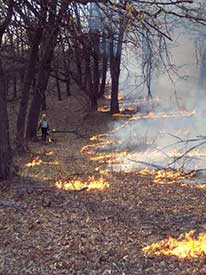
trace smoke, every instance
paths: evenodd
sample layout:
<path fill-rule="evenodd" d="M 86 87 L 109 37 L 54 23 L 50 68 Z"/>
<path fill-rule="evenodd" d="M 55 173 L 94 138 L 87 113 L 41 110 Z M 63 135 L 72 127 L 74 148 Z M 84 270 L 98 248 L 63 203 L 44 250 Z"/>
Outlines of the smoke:
<path fill-rule="evenodd" d="M 123 157 L 117 156 L 115 165 L 111 169 L 124 170 L 138 169 L 145 167 L 153 168 L 158 167 L 168 167 L 190 170 L 206 168 L 205 158 L 206 156 L 206 147 L 203 143 L 199 149 L 198 145 L 204 141 L 201 136 L 206 136 L 206 93 L 203 87 L 199 86 L 201 64 L 197 64 L 195 44 L 190 36 L 186 34 L 178 33 L 175 38 L 175 45 L 170 50 L 173 69 L 169 71 L 170 75 L 162 70 L 155 70 L 152 76 L 152 94 L 154 100 L 149 102 L 145 99 L 144 102 L 133 99 L 142 99 L 146 97 L 147 92 L 144 85 L 138 86 L 142 79 L 142 73 L 139 60 L 140 54 L 130 47 L 124 51 L 120 80 L 120 94 L 125 97 L 121 105 L 124 110 L 130 106 L 135 108 L 138 112 L 131 118 L 127 121 L 118 119 L 113 125 L 114 132 L 108 137 L 116 141 L 117 145 L 112 149 L 116 152 L 127 151 L 128 155 Z M 195 149 L 190 151 L 190 147 Z"/>
<path fill-rule="evenodd" d="M 155 67 L 152 74 L 152 79 L 151 88 L 153 97 L 158 97 L 160 98 L 173 109 L 179 104 L 186 105 L 185 107 L 194 108 L 196 103 L 195 98 L 197 94 L 197 86 L 199 79 L 199 68 L 197 64 L 195 44 L 189 35 L 185 34 L 181 32 L 175 35 L 173 43 L 168 43 L 168 49 L 170 52 L 170 64 L 167 64 L 167 72 L 161 63 Z M 134 48 L 134 46 L 127 46 L 124 50 L 122 61 L 122 65 L 120 77 L 120 91 L 123 96 L 135 98 L 147 96 L 147 91 L 144 82 L 142 68 L 141 64 L 142 52 L 140 52 L 139 48 Z M 160 63 L 159 57 L 153 56 L 153 63 Z"/>

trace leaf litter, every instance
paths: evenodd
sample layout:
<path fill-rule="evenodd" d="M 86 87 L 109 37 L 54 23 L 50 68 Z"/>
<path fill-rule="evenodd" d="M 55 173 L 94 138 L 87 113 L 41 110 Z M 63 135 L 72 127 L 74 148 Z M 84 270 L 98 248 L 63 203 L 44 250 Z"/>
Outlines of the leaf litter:
<path fill-rule="evenodd" d="M 110 186 L 103 190 L 80 191 L 59 189 L 55 187 L 55 182 L 60 179 L 71 180 L 75 179 L 86 182 L 90 176 L 99 177 L 99 172 L 95 170 L 96 163 L 88 160 L 79 153 L 82 147 L 89 143 L 87 138 L 78 139 L 74 136 L 65 136 L 61 134 L 56 134 L 57 142 L 48 145 L 36 143 L 30 144 L 30 152 L 17 159 L 20 174 L 1 185 L 0 201 L 12 202 L 23 208 L 21 209 L 10 206 L 0 207 L 0 274 L 6 275 L 25 274 L 41 275 L 52 274 L 80 274 L 84 275 L 101 274 L 129 275 L 178 274 L 206 274 L 206 256 L 189 259 L 180 259 L 174 256 L 158 255 L 145 255 L 142 249 L 153 243 L 157 243 L 171 236 L 176 239 L 182 234 L 194 230 L 198 234 L 206 231 L 206 193 L 205 188 L 199 188 L 195 185 L 176 183 L 155 183 L 151 177 L 141 176 L 134 172 L 126 173 L 121 172 L 117 173 L 111 171 L 109 180 Z M 87 122 L 91 127 L 90 131 L 97 130 L 103 115 L 102 113 L 93 124 L 93 130 L 88 117 Z M 28 166 L 34 159 L 38 160 L 39 165 Z"/>

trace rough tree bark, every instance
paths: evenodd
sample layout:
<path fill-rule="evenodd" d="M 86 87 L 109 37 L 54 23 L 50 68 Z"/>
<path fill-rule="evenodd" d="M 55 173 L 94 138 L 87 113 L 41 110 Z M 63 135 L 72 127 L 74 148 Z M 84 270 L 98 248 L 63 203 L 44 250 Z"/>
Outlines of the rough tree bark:
<path fill-rule="evenodd" d="M 57 42 L 57 38 L 59 30 L 59 25 L 62 18 L 62 14 L 64 9 L 67 7 L 62 4 L 59 12 L 57 16 L 57 1 L 50 2 L 48 24 L 44 30 L 42 43 L 41 44 L 41 48 L 39 62 L 39 67 L 34 94 L 31 104 L 28 116 L 28 120 L 26 132 L 26 139 L 32 139 L 36 137 L 37 133 L 38 122 L 41 109 L 45 109 L 45 98 L 46 100 L 45 92 L 47 88 L 49 78 L 51 69 L 51 64 L 54 50 Z"/>
<path fill-rule="evenodd" d="M 2 60 L 0 54 L 0 84 L 1 82 L 0 89 L 0 179 L 7 179 L 10 174 L 10 170 L 12 161 L 12 155 L 9 136 L 9 124 L 8 120 L 7 103 L 6 86 L 4 73 L 3 68 Z M 2 39 L 3 35 L 6 29 L 10 22 L 13 12 L 13 0 L 10 0 L 8 4 L 8 12 L 6 17 L 2 23 L 0 25 L 0 49 L 1 51 Z"/>
<path fill-rule="evenodd" d="M 97 98 L 98 98 L 100 82 L 99 62 L 100 58 L 99 54 L 100 48 L 100 34 L 97 30 L 96 32 L 91 33 L 92 42 L 93 50 L 93 86 L 94 94 L 97 100 Z"/>
<path fill-rule="evenodd" d="M 92 111 L 96 111 L 97 107 L 97 97 L 95 94 L 95 92 L 92 77 L 92 70 L 91 57 L 91 53 L 89 49 L 85 50 L 85 81 L 84 88 L 89 98 L 90 104 L 90 110 Z"/>
<path fill-rule="evenodd" d="M 29 60 L 26 71 L 24 75 L 24 76 L 21 101 L 17 120 L 17 133 L 16 137 L 17 147 L 20 151 L 24 149 L 23 142 L 25 136 L 25 132 L 26 114 L 27 112 L 30 93 L 30 89 L 35 77 L 35 73 L 36 63 L 38 59 L 39 46 L 41 41 L 43 29 L 40 27 L 35 30 L 33 36 L 32 35 L 31 48 Z"/>
<path fill-rule="evenodd" d="M 12 159 L 11 148 L 9 140 L 9 126 L 7 109 L 6 88 L 5 78 L 4 75 L 2 61 L 0 56 L 0 84 L 1 82 L 0 89 L 0 179 L 6 179 L 10 174 L 10 168 Z"/>
<path fill-rule="evenodd" d="M 105 92 L 106 79 L 108 66 L 108 58 L 107 43 L 105 35 L 103 33 L 103 42 L 102 40 L 103 48 L 103 58 L 102 62 L 101 77 L 101 82 L 99 94 L 98 96 L 99 98 L 103 96 Z"/>
<path fill-rule="evenodd" d="M 121 60 L 122 48 L 124 33 L 125 29 L 124 26 L 124 22 L 121 24 L 120 22 L 118 37 L 116 38 L 117 40 L 117 44 L 115 48 L 114 43 L 114 34 L 111 35 L 110 44 L 110 69 L 112 82 L 111 101 L 110 106 L 110 110 L 111 114 L 114 114 L 119 113 L 119 104 L 118 100 L 119 88 L 119 82 L 120 70 Z"/>
<path fill-rule="evenodd" d="M 54 65 L 55 65 L 54 72 L 55 72 L 56 80 L 56 84 L 58 99 L 60 101 L 62 100 L 61 89 L 60 83 L 59 80 L 59 68 L 58 61 L 59 63 L 58 59 L 57 59 Z"/>
<path fill-rule="evenodd" d="M 45 98 L 45 92 L 47 87 L 50 74 L 51 64 L 54 48 L 56 44 L 57 33 L 56 29 L 53 34 L 47 38 L 43 47 L 43 53 L 40 61 L 38 74 L 36 82 L 36 85 L 33 98 L 31 104 L 30 110 L 29 111 L 27 128 L 26 133 L 26 137 L 29 139 L 36 137 L 39 115 L 43 105 Z"/>
<path fill-rule="evenodd" d="M 65 74 L 66 91 L 66 95 L 69 96 L 71 96 L 70 85 L 71 84 L 70 79 L 70 58 L 72 56 L 68 54 L 72 51 L 70 51 L 70 42 L 68 39 L 68 45 L 69 49 L 65 50 L 65 46 L 63 42 L 62 36 L 60 36 L 61 47 L 62 49 L 63 63 Z"/>

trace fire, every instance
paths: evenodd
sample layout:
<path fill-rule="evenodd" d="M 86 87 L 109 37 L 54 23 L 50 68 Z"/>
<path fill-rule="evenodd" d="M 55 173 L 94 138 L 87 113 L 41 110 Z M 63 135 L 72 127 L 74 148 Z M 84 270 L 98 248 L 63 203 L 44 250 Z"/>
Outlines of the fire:
<path fill-rule="evenodd" d="M 183 168 L 191 163 L 193 166 L 193 162 L 188 163 L 193 157 L 203 158 L 206 154 L 203 150 L 199 151 L 194 150 L 187 153 L 187 160 L 182 164 L 182 158 L 183 152 L 179 149 L 172 149 L 166 146 L 162 150 L 153 146 L 152 141 L 148 140 L 144 144 L 145 140 L 140 140 L 136 148 L 131 146 L 133 141 L 129 142 L 127 147 L 122 146 L 125 141 L 121 139 L 123 134 L 120 132 L 120 137 L 118 140 L 118 130 L 121 131 L 136 120 L 184 117 L 190 117 L 195 115 L 195 111 L 191 112 L 185 110 L 181 110 L 174 112 L 162 112 L 136 113 L 139 105 L 134 103 L 146 103 L 145 99 L 141 99 L 137 101 L 132 102 L 132 108 L 128 101 L 128 108 L 125 99 L 124 100 L 123 111 L 116 116 L 130 116 L 125 120 L 121 120 L 117 127 L 104 134 L 95 135 L 90 138 L 91 143 L 81 148 L 81 153 L 87 156 L 90 160 L 98 162 L 101 166 L 99 167 L 105 167 L 111 171 L 122 171 L 133 172 L 136 170 L 138 175 L 151 176 L 155 183 L 173 183 L 178 182 L 183 183 L 184 179 L 189 179 L 193 177 L 195 173 L 184 173 L 180 171 L 172 170 L 172 161 L 177 160 L 177 165 L 186 165 Z M 175 134 L 188 135 L 190 134 L 189 130 L 182 129 Z M 140 170 L 145 167 L 152 168 L 142 171 Z M 164 171 L 164 167 L 170 167 Z M 141 151 L 141 145 L 143 148 Z"/>
<path fill-rule="evenodd" d="M 102 107 L 98 107 L 98 112 L 107 113 L 108 113 L 110 109 L 109 108 L 108 106 L 104 106 Z"/>
<path fill-rule="evenodd" d="M 91 177 L 91 181 L 90 179 L 88 186 L 88 191 L 90 190 L 99 189 L 97 190 L 102 190 L 106 188 L 109 188 L 110 184 L 109 186 L 109 183 L 105 182 L 103 175 L 102 177 L 101 175 L 99 179 L 95 179 L 94 177 Z"/>
<path fill-rule="evenodd" d="M 146 168 L 138 171 L 137 172 L 138 175 L 147 176 L 152 176 L 153 178 L 153 182 L 156 183 L 162 184 L 163 183 L 175 183 L 180 182 L 185 179 L 192 178 L 194 175 L 195 177 L 195 172 L 184 173 L 180 171 L 172 170 L 151 170 Z"/>
<path fill-rule="evenodd" d="M 102 149 L 109 145 L 114 146 L 112 145 L 117 145 L 118 142 L 113 140 L 109 139 L 109 135 L 110 135 L 125 127 L 129 122 L 129 120 L 128 120 L 116 128 L 112 130 L 111 130 L 104 134 L 95 135 L 90 138 L 90 141 L 96 142 L 98 143 L 90 144 L 86 145 L 81 148 L 81 152 L 82 154 L 86 154 L 89 158 L 96 155 L 96 151 L 99 149 Z"/>
<path fill-rule="evenodd" d="M 101 134 L 99 135 L 95 135 L 90 138 L 91 141 L 105 141 L 104 137 L 107 136 L 105 134 Z M 110 143 L 110 141 L 107 141 L 107 143 Z"/>
<path fill-rule="evenodd" d="M 130 114 L 120 113 L 122 112 L 115 114 L 111 115 L 114 117 L 121 117 L 130 118 L 134 115 Z"/>
<path fill-rule="evenodd" d="M 93 136 L 89 139 L 92 141 L 96 141 L 99 143 L 94 144 L 90 144 L 83 147 L 82 146 L 81 152 L 82 154 L 86 153 L 87 156 L 96 155 L 96 150 L 104 148 L 106 148 L 106 146 L 116 144 L 116 142 L 111 140 L 106 139 L 106 135 L 102 134 L 103 135 L 99 135 Z"/>
<path fill-rule="evenodd" d="M 134 114 L 138 113 L 137 112 L 137 108 L 133 107 L 126 107 L 128 108 L 124 107 L 126 108 L 121 108 L 120 111 L 121 112 L 117 114 L 113 114 L 113 117 L 123 117 L 130 118 L 134 116 Z"/>
<path fill-rule="evenodd" d="M 113 117 L 129 117 L 129 118 L 137 112 L 137 108 L 131 107 L 127 107 L 129 108 L 122 108 L 120 109 L 120 113 L 116 114 L 113 114 Z M 107 106 L 101 106 L 103 107 L 98 107 L 98 112 L 107 113 L 110 111 L 109 107 Z"/>
<path fill-rule="evenodd" d="M 80 190 L 86 187 L 86 184 L 78 180 L 72 181 L 68 181 L 70 182 L 64 181 L 59 180 L 57 181 L 56 181 L 55 185 L 58 189 L 67 190 Z"/>
<path fill-rule="evenodd" d="M 53 151 L 50 151 L 45 153 L 48 157 L 49 156 L 53 155 Z"/>
<path fill-rule="evenodd" d="M 44 162 L 43 163 L 43 164 L 54 165 L 59 165 L 59 161 L 55 160 L 54 161 Z"/>
<path fill-rule="evenodd" d="M 115 158 L 116 160 L 118 156 L 119 157 L 123 157 L 127 156 L 128 152 L 124 151 L 122 152 L 114 152 L 106 154 L 102 154 L 98 155 L 95 156 L 90 158 L 90 160 L 97 161 L 100 163 L 104 163 L 106 160 L 110 161 L 110 160 Z"/>
<path fill-rule="evenodd" d="M 104 95 L 105 99 L 111 100 L 111 95 Z M 118 98 L 119 103 L 120 102 L 123 101 L 123 97 L 119 95 Z"/>
<path fill-rule="evenodd" d="M 196 114 L 195 111 L 191 112 L 187 111 L 179 111 L 175 112 L 167 112 L 169 113 L 163 112 L 156 113 L 154 112 L 150 112 L 147 114 L 136 115 L 129 119 L 132 120 L 136 120 L 149 118 L 150 119 L 164 118 L 168 118 L 185 117 L 190 117 L 195 115 Z"/>
<path fill-rule="evenodd" d="M 97 179 L 96 180 L 94 176 L 90 177 L 88 181 L 84 181 L 84 182 L 79 180 L 63 181 L 60 180 L 56 181 L 55 185 L 58 189 L 67 190 L 82 190 L 86 189 L 88 191 L 97 189 L 98 190 L 103 190 L 107 188 L 109 188 L 110 184 L 104 180 L 103 174 Z"/>
<path fill-rule="evenodd" d="M 129 107 L 127 108 L 123 111 L 134 112 L 136 111 L 136 108 L 133 107 Z"/>
<path fill-rule="evenodd" d="M 154 176 L 154 182 L 157 183 L 173 183 L 178 182 L 184 179 L 193 177 L 195 174 L 195 172 L 193 172 L 186 174 L 179 171 L 167 170 L 157 170 Z"/>
<path fill-rule="evenodd" d="M 143 249 L 144 252 L 146 256 L 154 256 L 152 255 L 158 256 L 162 255 L 171 256 L 175 256 L 179 258 L 196 258 L 206 256 L 206 232 L 203 232 L 198 235 L 196 239 L 194 236 L 195 231 L 191 229 L 191 231 L 185 234 L 181 234 L 177 239 L 170 237 L 157 243 L 154 243 L 144 248 Z"/>
<path fill-rule="evenodd" d="M 51 165 L 59 165 L 59 161 L 56 160 L 52 161 L 45 162 L 38 157 L 37 157 L 30 162 L 24 165 L 27 167 L 33 167 L 38 166 L 42 164 Z"/>
<path fill-rule="evenodd" d="M 43 161 L 40 159 L 38 158 L 40 157 L 37 157 L 35 158 L 30 162 L 24 165 L 27 167 L 32 167 L 41 165 Z"/>

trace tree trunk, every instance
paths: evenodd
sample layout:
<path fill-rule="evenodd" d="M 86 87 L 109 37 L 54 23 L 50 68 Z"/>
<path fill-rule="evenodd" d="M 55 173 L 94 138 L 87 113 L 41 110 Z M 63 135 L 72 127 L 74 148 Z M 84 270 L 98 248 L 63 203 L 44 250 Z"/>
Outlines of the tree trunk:
<path fill-rule="evenodd" d="M 107 46 L 107 42 L 104 34 L 103 38 L 103 42 L 102 40 L 103 46 L 103 59 L 102 68 L 101 75 L 102 73 L 101 82 L 100 89 L 98 97 L 99 97 L 99 98 L 103 96 L 105 91 L 106 80 L 108 64 L 108 57 Z"/>
<path fill-rule="evenodd" d="M 54 50 L 57 42 L 57 38 L 62 17 L 65 11 L 67 6 L 63 0 L 60 7 L 58 7 L 58 0 L 53 0 L 51 1 L 47 1 L 49 6 L 48 20 L 48 24 L 45 25 L 41 47 L 39 62 L 39 67 L 37 79 L 34 94 L 28 116 L 28 121 L 26 133 L 26 137 L 29 139 L 36 138 L 38 122 L 41 109 L 46 109 L 46 97 L 45 93 L 47 88 L 49 78 L 51 69 L 51 64 Z"/>
<path fill-rule="evenodd" d="M 22 94 L 20 106 L 17 121 L 17 137 L 16 139 L 17 143 L 17 147 L 20 151 L 24 149 L 23 142 L 25 135 L 25 128 L 26 116 L 27 112 L 30 93 L 30 89 L 33 82 L 34 84 L 36 62 L 38 58 L 39 46 L 42 36 L 42 32 L 44 31 L 40 28 L 38 28 L 35 32 L 32 43 L 30 57 L 26 71 L 23 82 Z"/>
<path fill-rule="evenodd" d="M 112 83 L 111 99 L 110 106 L 110 110 L 111 114 L 119 113 L 119 104 L 118 100 L 119 84 L 120 65 L 120 58 L 115 56 L 114 49 L 114 38 L 113 35 L 110 41 L 110 68 Z"/>
<path fill-rule="evenodd" d="M 53 53 L 56 43 L 58 31 L 58 28 L 53 28 L 53 30 L 49 33 L 48 31 L 43 44 L 42 49 L 43 53 L 42 53 L 40 61 L 38 74 L 36 82 L 35 93 L 33 97 L 28 117 L 28 123 L 26 133 L 26 137 L 29 139 L 35 138 L 37 133 L 37 129 L 40 112 L 42 107 L 45 102 L 45 92 L 47 87 L 50 74 L 52 57 L 53 57 Z"/>
<path fill-rule="evenodd" d="M 56 81 L 57 92 L 58 96 L 58 100 L 61 101 L 62 100 L 61 91 L 59 80 L 58 73 L 58 67 L 55 71 Z"/>
<path fill-rule="evenodd" d="M 107 76 L 108 57 L 108 52 L 107 41 L 104 33 L 103 36 L 102 41 L 103 47 L 103 51 L 102 64 L 101 75 L 102 73 L 101 78 L 101 82 L 99 94 L 98 96 L 99 98 L 103 96 L 104 95 L 106 82 Z"/>
<path fill-rule="evenodd" d="M 17 96 L 17 81 L 16 72 L 14 72 L 13 81 L 13 98 L 14 100 Z"/>
<path fill-rule="evenodd" d="M 99 50 L 100 36 L 99 32 L 95 32 L 91 34 L 92 36 L 93 55 L 93 89 L 94 95 L 97 99 L 99 92 L 100 77 L 99 70 Z"/>
<path fill-rule="evenodd" d="M 82 72 L 81 57 L 81 52 L 79 48 L 79 46 L 75 38 L 75 59 L 77 60 L 75 60 L 77 71 L 79 78 L 80 86 L 82 83 Z"/>
<path fill-rule="evenodd" d="M 74 38 L 75 54 L 75 62 L 79 79 L 79 82 L 81 86 L 82 84 L 82 69 L 81 56 L 82 54 L 81 49 L 78 43 L 78 39 L 76 38 Z M 78 31 L 78 32 L 82 32 L 82 30 L 80 14 L 79 10 L 75 4 L 74 6 L 75 14 L 77 22 L 76 26 Z M 74 32 L 75 34 L 75 30 L 73 30 Z"/>
<path fill-rule="evenodd" d="M 90 102 L 90 110 L 92 111 L 96 111 L 97 109 L 97 91 L 95 91 L 92 79 L 92 74 L 91 69 L 92 71 L 91 64 L 91 60 L 90 51 L 86 51 L 85 58 L 86 65 L 85 66 L 85 87 L 84 87 L 87 94 L 89 98 Z"/>
<path fill-rule="evenodd" d="M 124 32 L 124 22 L 120 23 L 119 30 L 118 39 L 116 47 L 116 51 L 115 49 L 114 42 L 114 37 L 113 33 L 111 36 L 110 45 L 110 69 L 111 73 L 112 83 L 111 100 L 110 109 L 111 114 L 119 113 L 119 103 L 118 101 L 119 85 L 120 68 L 121 62 L 122 46 L 123 42 Z"/>
<path fill-rule="evenodd" d="M 66 95 L 69 96 L 71 96 L 70 85 L 71 84 L 70 81 L 70 60 L 68 56 L 67 54 L 66 56 L 65 48 L 62 37 L 60 34 L 60 39 L 62 51 L 63 58 L 63 62 L 65 74 L 66 91 Z M 69 48 L 70 46 L 69 42 L 68 40 Z M 69 51 L 68 49 L 67 51 Z"/>
<path fill-rule="evenodd" d="M 26 132 L 26 138 L 31 139 L 35 138 L 37 133 L 37 129 L 40 112 L 42 108 L 44 100 L 45 91 L 47 87 L 49 77 L 49 73 L 48 68 L 46 69 L 40 68 L 39 71 L 37 80 L 37 84 L 35 89 L 35 93 L 33 97 L 29 112 L 28 119 L 27 127 Z"/>
<path fill-rule="evenodd" d="M 5 75 L 4 74 L 5 88 L 6 94 L 8 97 L 9 93 L 9 85 L 10 83 L 9 84 L 10 80 L 9 78 L 8 75 L 7 76 Z"/>
<path fill-rule="evenodd" d="M 2 61 L 0 58 L 0 84 L 1 82 L 0 89 L 0 179 L 7 179 L 10 174 L 10 170 L 12 158 L 10 143 L 9 138 L 9 126 L 7 109 L 6 90 L 6 86 L 5 79 L 3 71 Z"/>
<path fill-rule="evenodd" d="M 66 80 L 65 78 L 66 82 L 66 94 L 67 96 L 71 96 L 70 85 L 70 77 L 69 72 L 66 76 Z"/>
<path fill-rule="evenodd" d="M 106 57 L 103 58 L 102 74 L 101 84 L 100 87 L 99 98 L 103 97 L 103 96 L 105 92 L 106 78 L 107 72 L 108 58 Z"/>
<path fill-rule="evenodd" d="M 12 159 L 12 155 L 9 136 L 9 125 L 7 107 L 7 100 L 6 87 L 5 78 L 4 74 L 2 60 L 0 55 L 0 179 L 5 179 L 9 178 Z M 4 33 L 10 22 L 13 12 L 13 0 L 8 1 L 8 7 L 7 16 L 4 18 L 3 23 L 1 19 L 0 30 L 0 49 L 1 51 L 2 40 Z"/>
<path fill-rule="evenodd" d="M 119 84 L 120 66 L 120 62 L 119 58 L 113 58 L 113 60 L 109 62 L 113 63 L 111 65 L 110 63 L 111 69 L 112 86 L 111 97 L 110 110 L 111 114 L 114 114 L 119 113 L 119 103 L 118 99 L 119 89 Z"/>

